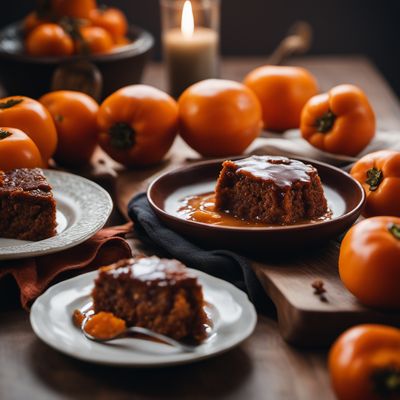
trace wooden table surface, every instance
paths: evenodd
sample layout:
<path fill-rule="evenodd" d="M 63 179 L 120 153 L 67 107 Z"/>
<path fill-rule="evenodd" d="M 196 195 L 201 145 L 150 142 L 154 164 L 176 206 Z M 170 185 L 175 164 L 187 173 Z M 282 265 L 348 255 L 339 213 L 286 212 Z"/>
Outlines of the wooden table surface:
<path fill-rule="evenodd" d="M 240 346 L 218 357 L 190 365 L 150 370 L 123 369 L 92 365 L 72 359 L 51 349 L 34 336 L 29 323 L 29 315 L 20 309 L 15 299 L 9 297 L 10 289 L 5 290 L 3 285 L 3 293 L 0 289 L 0 400 L 95 399 L 217 399 L 330 400 L 334 398 L 330 388 L 326 365 L 326 351 L 296 349 L 286 344 L 279 335 L 273 310 L 268 315 L 260 316 L 254 334 Z M 400 105 L 392 91 L 377 70 L 364 57 L 334 57 L 297 58 L 291 63 L 308 67 L 318 78 L 322 91 L 340 83 L 352 83 L 360 85 L 366 92 L 371 100 L 378 118 L 378 127 L 382 130 L 400 130 Z M 263 59 L 229 59 L 222 62 L 221 75 L 225 78 L 240 80 L 250 69 L 263 63 Z M 145 83 L 165 88 L 161 65 L 150 65 L 145 76 Z"/>

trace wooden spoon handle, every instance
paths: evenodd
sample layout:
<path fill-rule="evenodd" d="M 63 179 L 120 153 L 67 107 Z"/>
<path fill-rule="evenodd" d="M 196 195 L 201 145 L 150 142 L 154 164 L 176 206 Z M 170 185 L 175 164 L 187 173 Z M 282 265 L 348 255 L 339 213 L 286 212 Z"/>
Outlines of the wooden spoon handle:
<path fill-rule="evenodd" d="M 282 64 L 286 59 L 294 54 L 304 54 L 310 49 L 312 41 L 312 28 L 310 24 L 304 21 L 298 21 L 290 28 L 287 36 L 281 41 L 277 47 L 269 57 L 268 60 L 268 64 L 277 65 Z"/>

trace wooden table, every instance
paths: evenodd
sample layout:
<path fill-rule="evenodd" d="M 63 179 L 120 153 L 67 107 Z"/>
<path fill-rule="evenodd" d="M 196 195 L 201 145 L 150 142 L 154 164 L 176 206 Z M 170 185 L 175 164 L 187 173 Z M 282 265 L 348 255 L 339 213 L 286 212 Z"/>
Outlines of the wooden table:
<path fill-rule="evenodd" d="M 191 365 L 151 370 L 120 369 L 86 364 L 63 355 L 48 347 L 35 337 L 30 327 L 28 314 L 20 309 L 15 301 L 0 293 L 0 400 L 101 399 L 219 399 L 330 400 L 334 398 L 330 388 L 326 365 L 326 351 L 296 349 L 286 344 L 279 335 L 273 310 L 266 316 L 260 315 L 256 330 L 252 336 L 239 347 L 215 358 Z M 293 60 L 292 63 L 307 67 L 318 77 L 322 91 L 340 83 L 354 83 L 363 87 L 371 100 L 378 117 L 378 125 L 381 130 L 400 130 L 400 106 L 392 91 L 376 69 L 364 57 L 314 57 Z M 262 59 L 229 59 L 222 62 L 222 77 L 239 80 L 252 68 L 263 63 Z M 151 65 L 146 72 L 145 83 L 164 88 L 161 65 Z"/>

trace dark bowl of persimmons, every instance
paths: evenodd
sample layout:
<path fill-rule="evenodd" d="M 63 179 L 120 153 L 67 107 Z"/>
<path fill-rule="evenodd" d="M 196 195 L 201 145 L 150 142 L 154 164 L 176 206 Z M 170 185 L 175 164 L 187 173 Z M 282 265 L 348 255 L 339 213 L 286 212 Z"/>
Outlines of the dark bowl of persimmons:
<path fill-rule="evenodd" d="M 154 38 L 149 32 L 128 23 L 126 16 L 122 11 L 114 7 L 99 6 L 95 0 L 37 0 L 37 7 L 21 21 L 13 23 L 0 31 L 0 82 L 7 93 L 23 93 L 28 96 L 36 98 L 54 88 L 83 90 L 85 85 L 95 85 L 94 93 L 98 92 L 96 97 L 103 98 L 121 87 L 140 82 L 145 65 L 148 60 L 154 44 Z M 77 71 L 87 75 L 88 82 L 82 82 L 82 76 L 75 77 L 70 71 Z M 68 82 L 67 87 L 60 87 L 60 82 Z"/>

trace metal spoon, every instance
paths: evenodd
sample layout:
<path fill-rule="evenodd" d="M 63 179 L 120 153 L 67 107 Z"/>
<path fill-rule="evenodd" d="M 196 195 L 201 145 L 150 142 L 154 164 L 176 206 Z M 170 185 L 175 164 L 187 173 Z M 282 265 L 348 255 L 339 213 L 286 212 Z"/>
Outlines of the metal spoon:
<path fill-rule="evenodd" d="M 198 346 L 185 344 L 181 342 L 175 340 L 165 335 L 160 334 L 148 329 L 140 327 L 130 327 L 125 330 L 119 334 L 113 337 L 105 339 L 101 339 L 94 337 L 88 333 L 85 329 L 86 324 L 90 318 L 90 315 L 87 315 L 83 321 L 81 326 L 81 330 L 85 337 L 90 340 L 97 342 L 107 342 L 118 339 L 130 337 L 135 338 L 134 334 L 138 334 L 145 335 L 152 338 L 156 339 L 164 343 L 177 348 L 183 351 L 188 352 L 195 352 Z"/>

